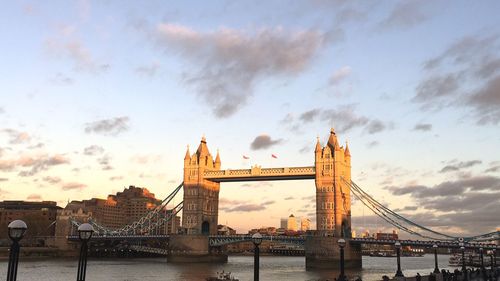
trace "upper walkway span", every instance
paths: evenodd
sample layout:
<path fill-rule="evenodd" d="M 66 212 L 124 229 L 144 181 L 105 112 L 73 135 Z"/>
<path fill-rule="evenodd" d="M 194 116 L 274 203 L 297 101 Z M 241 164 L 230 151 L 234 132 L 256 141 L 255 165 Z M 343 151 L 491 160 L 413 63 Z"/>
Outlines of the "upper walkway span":
<path fill-rule="evenodd" d="M 259 166 L 254 166 L 249 169 L 243 169 L 211 170 L 204 171 L 204 178 L 214 182 L 227 182 L 250 181 L 261 181 L 286 180 L 315 179 L 316 175 L 315 166 L 305 167 L 295 167 L 273 168 L 262 168 Z"/>

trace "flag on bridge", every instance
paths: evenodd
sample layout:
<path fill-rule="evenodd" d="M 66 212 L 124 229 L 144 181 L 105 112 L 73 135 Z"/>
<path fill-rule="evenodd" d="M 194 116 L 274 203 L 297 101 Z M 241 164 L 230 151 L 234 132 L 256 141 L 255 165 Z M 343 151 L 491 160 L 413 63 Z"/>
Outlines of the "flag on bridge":
<path fill-rule="evenodd" d="M 277 159 L 278 158 L 277 155 L 273 154 L 271 155 L 273 159 L 274 158 Z"/>
<path fill-rule="evenodd" d="M 251 158 L 245 155 L 243 155 L 243 159 L 249 159 Z"/>

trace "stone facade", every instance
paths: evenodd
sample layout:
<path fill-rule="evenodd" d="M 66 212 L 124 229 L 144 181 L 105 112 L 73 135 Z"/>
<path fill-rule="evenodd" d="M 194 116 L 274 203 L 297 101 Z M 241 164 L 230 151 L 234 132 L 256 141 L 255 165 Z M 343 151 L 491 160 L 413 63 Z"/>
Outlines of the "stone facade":
<path fill-rule="evenodd" d="M 217 235 L 218 215 L 218 207 L 220 183 L 204 179 L 204 171 L 216 171 L 220 170 L 221 163 L 218 151 L 215 160 L 214 160 L 208 149 L 205 138 L 203 137 L 197 150 L 194 154 L 190 155 L 188 147 L 184 160 L 184 203 L 182 219 L 182 227 L 191 235 L 208 234 L 213 235 Z"/>
<path fill-rule="evenodd" d="M 318 139 L 315 149 L 315 174 L 316 192 L 316 212 L 317 230 L 324 235 L 332 235 L 336 237 L 351 238 L 351 211 L 350 190 L 345 181 L 350 182 L 351 178 L 351 157 L 348 146 L 340 146 L 334 129 L 332 127 L 327 144 L 323 148 Z"/>

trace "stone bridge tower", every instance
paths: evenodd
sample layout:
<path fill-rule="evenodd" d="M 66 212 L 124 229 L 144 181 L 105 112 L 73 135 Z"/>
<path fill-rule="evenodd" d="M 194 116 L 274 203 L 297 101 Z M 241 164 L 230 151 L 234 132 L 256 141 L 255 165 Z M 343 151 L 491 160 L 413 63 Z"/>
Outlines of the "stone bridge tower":
<path fill-rule="evenodd" d="M 182 221 L 183 228 L 187 229 L 187 234 L 196 234 L 217 235 L 218 213 L 218 207 L 220 183 L 211 181 L 204 179 L 204 172 L 207 170 L 220 170 L 221 163 L 218 151 L 215 160 L 214 160 L 207 146 L 205 137 L 203 137 L 197 150 L 194 154 L 190 155 L 188 146 L 184 160 L 184 199 Z"/>
<path fill-rule="evenodd" d="M 315 167 L 316 175 L 315 179 L 316 187 L 316 210 L 317 230 L 321 233 L 338 237 L 351 238 L 351 211 L 350 188 L 344 181 L 351 182 L 351 157 L 348 146 L 340 146 L 337 137 L 332 127 L 326 146 L 322 147 L 318 139 L 315 149 Z"/>

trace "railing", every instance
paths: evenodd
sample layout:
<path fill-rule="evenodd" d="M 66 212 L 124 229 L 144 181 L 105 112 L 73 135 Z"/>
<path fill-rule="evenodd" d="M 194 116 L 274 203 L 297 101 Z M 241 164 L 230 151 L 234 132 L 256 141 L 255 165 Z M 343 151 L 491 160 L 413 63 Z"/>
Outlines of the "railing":
<path fill-rule="evenodd" d="M 269 178 L 273 179 L 280 178 L 294 178 L 298 179 L 303 178 L 314 178 L 315 174 L 315 166 L 307 167 L 294 167 L 272 168 L 262 168 L 259 166 L 254 166 L 250 169 L 224 170 L 213 171 L 215 170 L 204 171 L 204 178 L 209 179 L 221 180 L 226 179 L 236 178 L 244 180 L 244 179 Z"/>

